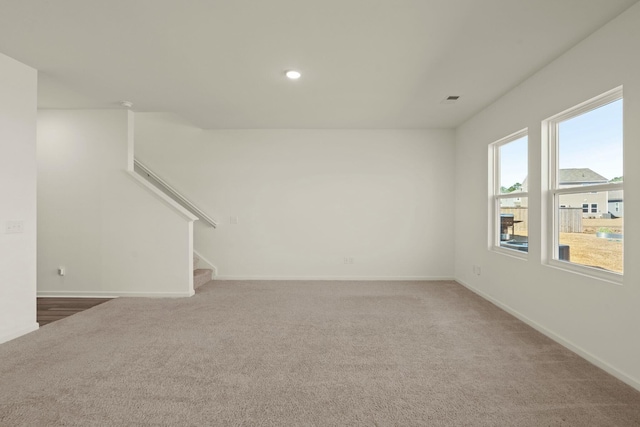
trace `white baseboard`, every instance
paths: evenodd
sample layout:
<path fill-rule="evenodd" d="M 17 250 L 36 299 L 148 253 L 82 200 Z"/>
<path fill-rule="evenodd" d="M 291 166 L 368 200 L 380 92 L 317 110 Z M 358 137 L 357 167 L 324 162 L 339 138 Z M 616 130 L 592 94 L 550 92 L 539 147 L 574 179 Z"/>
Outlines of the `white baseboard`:
<path fill-rule="evenodd" d="M 196 293 L 192 290 L 188 292 L 141 292 L 119 291 L 41 291 L 37 292 L 37 297 L 54 297 L 77 298 L 107 298 L 130 297 L 163 298 L 174 298 L 191 297 Z"/>
<path fill-rule="evenodd" d="M 541 325 L 540 324 L 483 292 L 459 279 L 455 279 L 456 282 L 502 309 L 558 343 L 572 351 L 601 369 L 634 388 L 640 391 L 640 381 L 626 374 L 594 355 L 561 336 Z"/>
<path fill-rule="evenodd" d="M 39 329 L 39 324 L 35 322 L 27 327 L 19 328 L 5 332 L 0 335 L 0 344 L 14 339 Z"/>
<path fill-rule="evenodd" d="M 454 277 L 444 276 L 370 276 L 229 276 L 223 275 L 215 277 L 215 281 L 247 280 L 266 281 L 278 280 L 281 281 L 453 281 Z"/>

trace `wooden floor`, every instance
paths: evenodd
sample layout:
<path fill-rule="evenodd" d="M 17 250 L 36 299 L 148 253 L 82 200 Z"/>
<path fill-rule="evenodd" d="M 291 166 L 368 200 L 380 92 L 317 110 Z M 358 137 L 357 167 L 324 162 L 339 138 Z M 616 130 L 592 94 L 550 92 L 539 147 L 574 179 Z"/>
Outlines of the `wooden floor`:
<path fill-rule="evenodd" d="M 42 326 L 80 312 L 110 300 L 112 298 L 37 298 L 37 322 Z"/>

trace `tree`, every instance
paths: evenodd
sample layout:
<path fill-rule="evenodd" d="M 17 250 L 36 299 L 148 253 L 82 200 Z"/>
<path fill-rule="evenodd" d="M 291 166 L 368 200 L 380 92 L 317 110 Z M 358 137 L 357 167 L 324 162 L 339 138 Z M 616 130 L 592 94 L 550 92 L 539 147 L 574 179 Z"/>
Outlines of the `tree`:
<path fill-rule="evenodd" d="M 502 186 L 500 188 L 501 193 L 510 193 L 515 191 L 519 191 L 522 189 L 522 185 L 519 183 L 515 183 L 515 184 L 509 187 L 509 188 Z"/>
<path fill-rule="evenodd" d="M 509 186 L 508 192 L 512 192 L 521 190 L 522 186 L 520 183 L 515 183 L 515 184 L 510 187 Z"/>
<path fill-rule="evenodd" d="M 619 176 L 621 177 L 616 177 L 610 180 L 609 182 L 622 182 L 623 180 L 623 176 Z"/>

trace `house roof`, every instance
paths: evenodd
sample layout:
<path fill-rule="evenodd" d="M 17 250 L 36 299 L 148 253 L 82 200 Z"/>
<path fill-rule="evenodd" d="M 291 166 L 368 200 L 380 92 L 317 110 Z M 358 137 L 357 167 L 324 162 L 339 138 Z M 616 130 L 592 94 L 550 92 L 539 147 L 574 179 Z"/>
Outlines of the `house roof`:
<path fill-rule="evenodd" d="M 607 183 L 608 179 L 588 168 L 571 168 L 567 169 L 559 169 L 559 185 L 578 183 Z"/>
<path fill-rule="evenodd" d="M 566 185 L 586 183 L 607 183 L 608 179 L 588 168 L 568 168 L 559 170 L 559 185 Z M 522 184 L 522 191 L 527 192 L 528 190 L 528 176 L 526 176 Z"/>

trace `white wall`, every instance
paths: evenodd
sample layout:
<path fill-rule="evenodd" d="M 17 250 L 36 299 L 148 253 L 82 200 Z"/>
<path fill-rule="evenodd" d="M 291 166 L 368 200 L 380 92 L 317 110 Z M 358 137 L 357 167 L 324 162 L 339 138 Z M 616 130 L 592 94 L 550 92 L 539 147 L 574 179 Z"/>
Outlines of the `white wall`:
<path fill-rule="evenodd" d="M 640 389 L 640 263 L 640 223 L 637 219 L 640 208 L 640 171 L 635 165 L 640 157 L 640 68 L 640 4 L 637 4 L 457 129 L 456 140 L 456 197 L 457 203 L 456 262 L 455 275 L 458 280 L 507 308 L 628 383 Z M 620 85 L 624 85 L 625 183 L 625 272 L 622 286 L 553 268 L 542 263 L 544 241 L 541 223 L 545 218 L 542 191 L 546 184 L 542 177 L 543 148 L 541 142 L 541 121 Z M 524 261 L 488 250 L 488 165 L 488 144 L 525 127 L 529 127 L 529 259 Z M 481 266 L 481 276 L 473 275 L 473 264 Z M 478 208 L 478 215 L 468 216 L 471 208 Z"/>
<path fill-rule="evenodd" d="M 0 231 L 0 343 L 37 329 L 36 316 L 36 123 L 37 71 L 0 53 Z M 17 234 L 5 234 L 6 221 L 23 221 L 24 232 Z"/>
<path fill-rule="evenodd" d="M 220 223 L 216 230 L 196 222 L 195 249 L 217 266 L 219 278 L 328 278 L 404 278 L 408 279 L 451 278 L 453 274 L 453 130 L 199 130 L 167 114 L 136 114 L 136 156 Z M 344 257 L 353 257 L 352 265 L 344 265 Z M 239 223 L 231 225 L 231 217 L 237 217 Z"/>
<path fill-rule="evenodd" d="M 192 223 L 176 211 L 170 208 L 131 177 L 127 171 L 131 133 L 131 112 L 114 110 L 43 110 L 38 114 L 38 295 L 106 295 L 185 296 L 192 294 Z M 64 266 L 66 271 L 64 278 L 56 273 L 59 266 Z"/>

